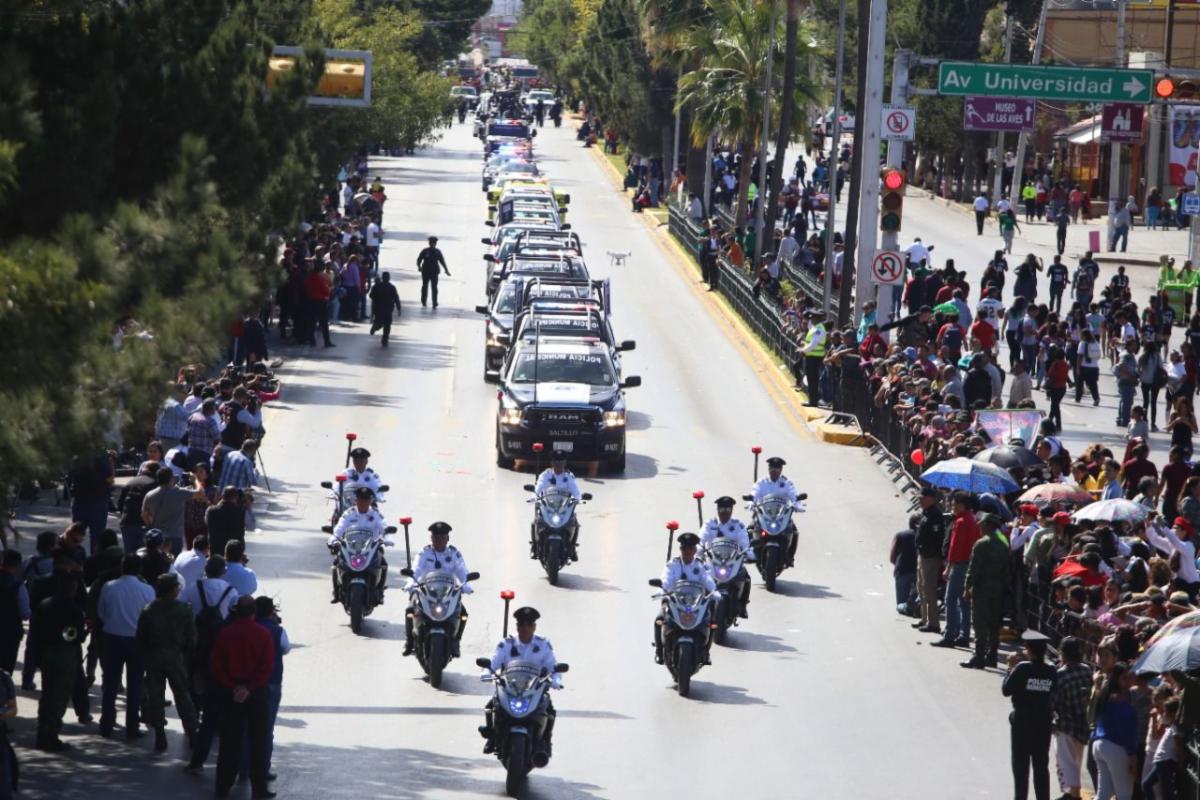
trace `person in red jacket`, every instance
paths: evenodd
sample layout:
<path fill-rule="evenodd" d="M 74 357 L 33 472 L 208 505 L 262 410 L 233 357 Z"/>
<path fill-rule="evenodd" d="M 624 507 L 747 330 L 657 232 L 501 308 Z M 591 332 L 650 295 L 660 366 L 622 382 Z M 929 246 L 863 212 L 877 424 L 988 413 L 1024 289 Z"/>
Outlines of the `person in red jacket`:
<path fill-rule="evenodd" d="M 973 510 L 974 498 L 966 491 L 956 491 L 953 495 L 953 510 L 955 518 L 948 541 L 945 574 L 947 581 L 944 603 L 946 611 L 946 625 L 943 637 L 931 645 L 941 647 L 970 646 L 970 610 L 969 601 L 963 597 L 967 570 L 973 546 L 982 534 Z"/>
<path fill-rule="evenodd" d="M 307 274 L 304 279 L 303 289 L 306 301 L 309 307 L 309 318 L 312 324 L 307 328 L 308 338 L 308 345 L 315 346 L 315 328 L 319 326 L 324 339 L 324 346 L 328 348 L 336 346 L 330 341 L 329 322 L 329 302 L 332 296 L 332 282 L 319 263 L 314 263 L 312 271 Z"/>
<path fill-rule="evenodd" d="M 223 694 L 220 724 L 220 742 L 215 789 L 217 797 L 226 797 L 233 786 L 241 758 L 244 730 L 249 729 L 250 776 L 253 798 L 273 798 L 276 794 L 268 790 L 266 765 L 269 709 L 267 685 L 275 666 L 274 644 L 270 632 L 255 621 L 255 599 L 250 596 L 241 596 L 231 612 L 231 622 L 216 635 L 211 656 L 211 675 L 216 685 L 215 689 Z"/>

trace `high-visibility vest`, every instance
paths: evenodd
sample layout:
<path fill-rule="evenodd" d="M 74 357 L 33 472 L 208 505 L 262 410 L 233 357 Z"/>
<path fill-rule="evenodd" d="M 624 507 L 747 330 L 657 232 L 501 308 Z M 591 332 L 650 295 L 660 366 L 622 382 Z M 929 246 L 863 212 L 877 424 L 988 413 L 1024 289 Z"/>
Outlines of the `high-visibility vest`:
<path fill-rule="evenodd" d="M 820 344 L 805 352 L 806 357 L 824 357 L 826 346 L 828 339 L 824 335 Z M 805 348 L 812 343 L 813 337 L 818 328 L 824 334 L 824 325 L 818 324 L 809 329 L 805 338 Z"/>

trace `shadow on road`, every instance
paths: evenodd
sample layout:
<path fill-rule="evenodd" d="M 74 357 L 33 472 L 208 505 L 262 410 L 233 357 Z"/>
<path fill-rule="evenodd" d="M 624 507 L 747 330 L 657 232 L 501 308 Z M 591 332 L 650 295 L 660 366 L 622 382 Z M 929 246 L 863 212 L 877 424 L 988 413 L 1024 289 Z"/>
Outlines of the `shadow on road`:
<path fill-rule="evenodd" d="M 777 580 L 775 594 L 796 598 L 822 599 L 841 598 L 841 594 L 830 590 L 824 586 L 813 584 L 807 584 L 796 581 Z"/>
<path fill-rule="evenodd" d="M 625 591 L 602 578 L 565 573 L 561 573 L 559 577 L 559 588 L 576 591 L 597 592 L 620 592 Z"/>
<path fill-rule="evenodd" d="M 796 653 L 797 649 L 785 643 L 780 637 L 738 629 L 729 631 L 727 642 L 727 646 L 739 650 L 755 652 L 780 653 Z"/>

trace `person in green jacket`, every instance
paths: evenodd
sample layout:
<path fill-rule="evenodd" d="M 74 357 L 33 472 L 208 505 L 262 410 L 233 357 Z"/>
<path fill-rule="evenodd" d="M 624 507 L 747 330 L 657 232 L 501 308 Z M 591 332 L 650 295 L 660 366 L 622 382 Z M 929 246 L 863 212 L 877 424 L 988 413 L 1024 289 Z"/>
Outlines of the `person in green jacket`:
<path fill-rule="evenodd" d="M 191 607 L 178 599 L 182 587 L 178 575 L 167 573 L 159 576 L 156 585 L 157 598 L 143 610 L 138 621 L 137 638 L 143 652 L 146 672 L 144 685 L 145 699 L 143 711 L 145 720 L 155 731 L 155 750 L 160 753 L 167 749 L 165 710 L 165 690 L 169 683 L 184 730 L 190 735 L 197 729 L 197 717 L 188 682 L 188 665 L 192 663 L 196 642 L 196 630 Z"/>
<path fill-rule="evenodd" d="M 1010 556 L 1008 542 L 1000 531 L 1000 519 L 994 515 L 985 513 L 980 520 L 981 536 L 973 545 L 965 579 L 965 597 L 971 601 L 972 620 L 975 630 L 975 654 L 971 659 L 960 664 L 964 668 L 982 669 L 988 666 L 998 666 L 999 635 L 1004 606 L 1005 591 L 1009 583 Z"/>

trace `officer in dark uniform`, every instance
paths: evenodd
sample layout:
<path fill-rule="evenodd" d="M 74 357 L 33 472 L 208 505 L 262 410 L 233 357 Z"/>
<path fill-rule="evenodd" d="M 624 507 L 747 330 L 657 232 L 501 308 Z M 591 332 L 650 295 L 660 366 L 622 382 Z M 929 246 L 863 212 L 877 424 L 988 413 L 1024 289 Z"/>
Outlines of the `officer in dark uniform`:
<path fill-rule="evenodd" d="M 1014 653 L 1009 660 L 1009 669 L 1002 686 L 1003 695 L 1012 698 L 1013 710 L 1010 714 L 1012 767 L 1015 786 L 1015 800 L 1025 800 L 1028 796 L 1029 768 L 1032 763 L 1035 796 L 1037 800 L 1051 800 L 1048 763 L 1052 721 L 1051 696 L 1056 677 L 1056 668 L 1045 663 L 1046 650 L 1049 639 L 1037 631 L 1028 630 L 1022 635 L 1024 654 Z"/>
<path fill-rule="evenodd" d="M 80 672 L 85 620 L 83 609 L 77 600 L 78 581 L 75 573 L 63 570 L 54 574 L 54 593 L 39 603 L 35 612 L 34 628 L 38 637 L 39 659 L 42 676 L 42 694 L 39 701 L 36 748 L 57 753 L 70 747 L 58 738 L 66 708 L 71 702 L 73 689 Z"/>
<path fill-rule="evenodd" d="M 369 292 L 372 305 L 372 325 L 370 331 L 371 335 L 381 329 L 383 333 L 381 345 L 387 348 L 392 324 L 392 313 L 394 309 L 397 316 L 401 316 L 401 303 L 395 286 L 391 281 L 389 271 L 384 271 L 381 275 L 381 279 L 373 285 Z"/>
<path fill-rule="evenodd" d="M 438 238 L 430 236 L 428 240 L 429 246 L 420 252 L 417 259 L 417 266 L 422 276 L 421 297 L 422 307 L 426 306 L 428 290 L 432 289 L 432 302 L 435 310 L 438 306 L 438 289 L 439 267 L 449 277 L 450 275 L 443 254 L 437 246 Z"/>

